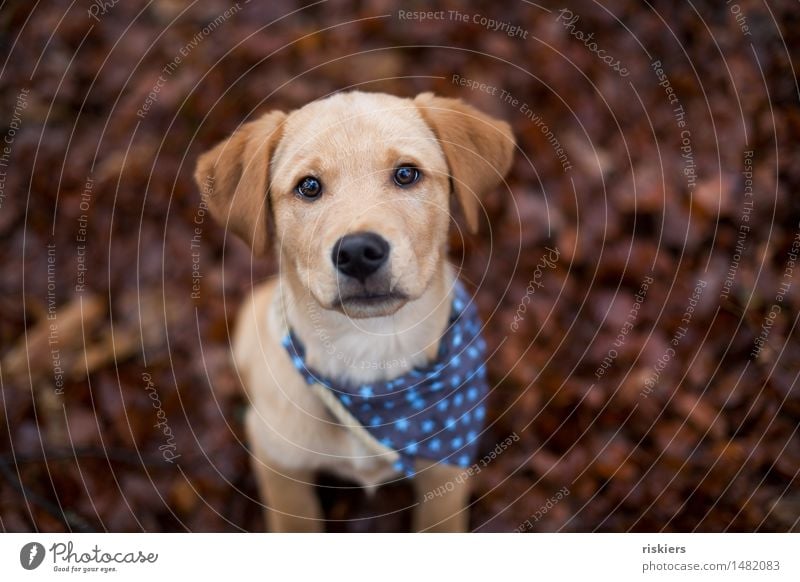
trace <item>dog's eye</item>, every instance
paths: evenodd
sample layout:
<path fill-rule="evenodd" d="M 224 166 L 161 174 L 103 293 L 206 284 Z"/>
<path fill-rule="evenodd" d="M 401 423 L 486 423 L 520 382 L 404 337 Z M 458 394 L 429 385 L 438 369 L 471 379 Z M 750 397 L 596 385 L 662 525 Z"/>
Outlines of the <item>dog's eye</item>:
<path fill-rule="evenodd" d="M 411 185 L 418 181 L 421 175 L 420 171 L 416 168 L 412 166 L 399 166 L 394 173 L 394 180 L 397 185 L 403 187 Z"/>
<path fill-rule="evenodd" d="M 322 194 L 322 186 L 319 180 L 312 176 L 306 176 L 300 180 L 295 189 L 296 193 L 305 198 L 311 200 L 317 199 Z"/>

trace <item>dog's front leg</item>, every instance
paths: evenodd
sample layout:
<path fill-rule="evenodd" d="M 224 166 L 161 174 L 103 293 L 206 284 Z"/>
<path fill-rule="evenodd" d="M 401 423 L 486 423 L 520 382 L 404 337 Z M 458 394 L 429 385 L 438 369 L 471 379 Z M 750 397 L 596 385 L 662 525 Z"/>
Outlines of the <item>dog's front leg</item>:
<path fill-rule="evenodd" d="M 309 470 L 285 469 L 274 463 L 264 452 L 259 433 L 254 421 L 255 414 L 249 410 L 245 426 L 252 451 L 251 462 L 259 487 L 261 500 L 264 505 L 264 513 L 267 531 L 280 532 L 324 532 L 323 512 L 315 489 L 315 473 Z"/>
<path fill-rule="evenodd" d="M 414 532 L 464 532 L 468 530 L 469 516 L 467 505 L 469 498 L 469 488 L 463 469 L 454 466 L 418 460 L 416 474 L 413 480 L 417 504 L 414 509 L 413 520 Z"/>
<path fill-rule="evenodd" d="M 319 501 L 314 486 L 314 473 L 310 471 L 287 471 L 267 466 L 259 459 L 253 458 L 253 465 L 259 484 L 262 501 L 266 504 L 264 509 L 267 530 L 275 532 L 324 532 L 324 523 Z"/>

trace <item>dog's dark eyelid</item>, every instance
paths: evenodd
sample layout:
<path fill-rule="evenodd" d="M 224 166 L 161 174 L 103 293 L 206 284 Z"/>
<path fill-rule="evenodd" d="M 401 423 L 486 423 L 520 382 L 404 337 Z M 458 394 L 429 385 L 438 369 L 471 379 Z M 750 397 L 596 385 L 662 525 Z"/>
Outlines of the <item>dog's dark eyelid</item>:
<path fill-rule="evenodd" d="M 321 181 L 313 175 L 307 175 L 300 179 L 294 189 L 294 192 L 300 197 L 309 201 L 317 200 L 321 196 L 323 189 Z"/>
<path fill-rule="evenodd" d="M 395 168 L 393 175 L 393 179 L 396 185 L 402 188 L 411 186 L 417 183 L 422 177 L 422 172 L 416 165 L 410 164 L 401 164 Z"/>

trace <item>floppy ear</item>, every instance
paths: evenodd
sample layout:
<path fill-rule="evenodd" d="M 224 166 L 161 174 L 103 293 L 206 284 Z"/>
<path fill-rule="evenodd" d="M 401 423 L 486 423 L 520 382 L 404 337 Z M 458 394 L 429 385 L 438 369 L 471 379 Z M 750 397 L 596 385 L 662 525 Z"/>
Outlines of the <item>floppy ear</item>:
<path fill-rule="evenodd" d="M 194 176 L 202 194 L 206 198 L 211 215 L 219 222 L 249 244 L 254 254 L 263 256 L 268 246 L 267 219 L 270 160 L 282 132 L 282 123 L 286 117 L 285 112 L 273 111 L 254 121 L 244 124 L 228 138 L 198 158 Z"/>
<path fill-rule="evenodd" d="M 515 145 L 514 136 L 508 123 L 485 114 L 457 99 L 438 97 L 431 93 L 422 93 L 413 100 L 417 108 L 436 136 L 445 155 L 449 167 L 451 187 L 463 209 L 469 229 L 473 233 L 477 231 L 479 222 L 480 197 L 498 185 L 511 167 Z"/>

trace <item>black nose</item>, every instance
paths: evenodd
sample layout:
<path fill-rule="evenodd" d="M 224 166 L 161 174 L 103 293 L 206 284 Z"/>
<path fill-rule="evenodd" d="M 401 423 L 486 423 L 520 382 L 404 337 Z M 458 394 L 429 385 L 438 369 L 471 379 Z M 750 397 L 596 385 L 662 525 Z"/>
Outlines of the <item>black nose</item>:
<path fill-rule="evenodd" d="M 363 283 L 365 279 L 379 269 L 387 260 L 390 248 L 388 242 L 380 236 L 371 232 L 361 232 L 347 235 L 339 239 L 333 247 L 332 260 L 337 269 L 343 274 L 357 279 Z"/>

